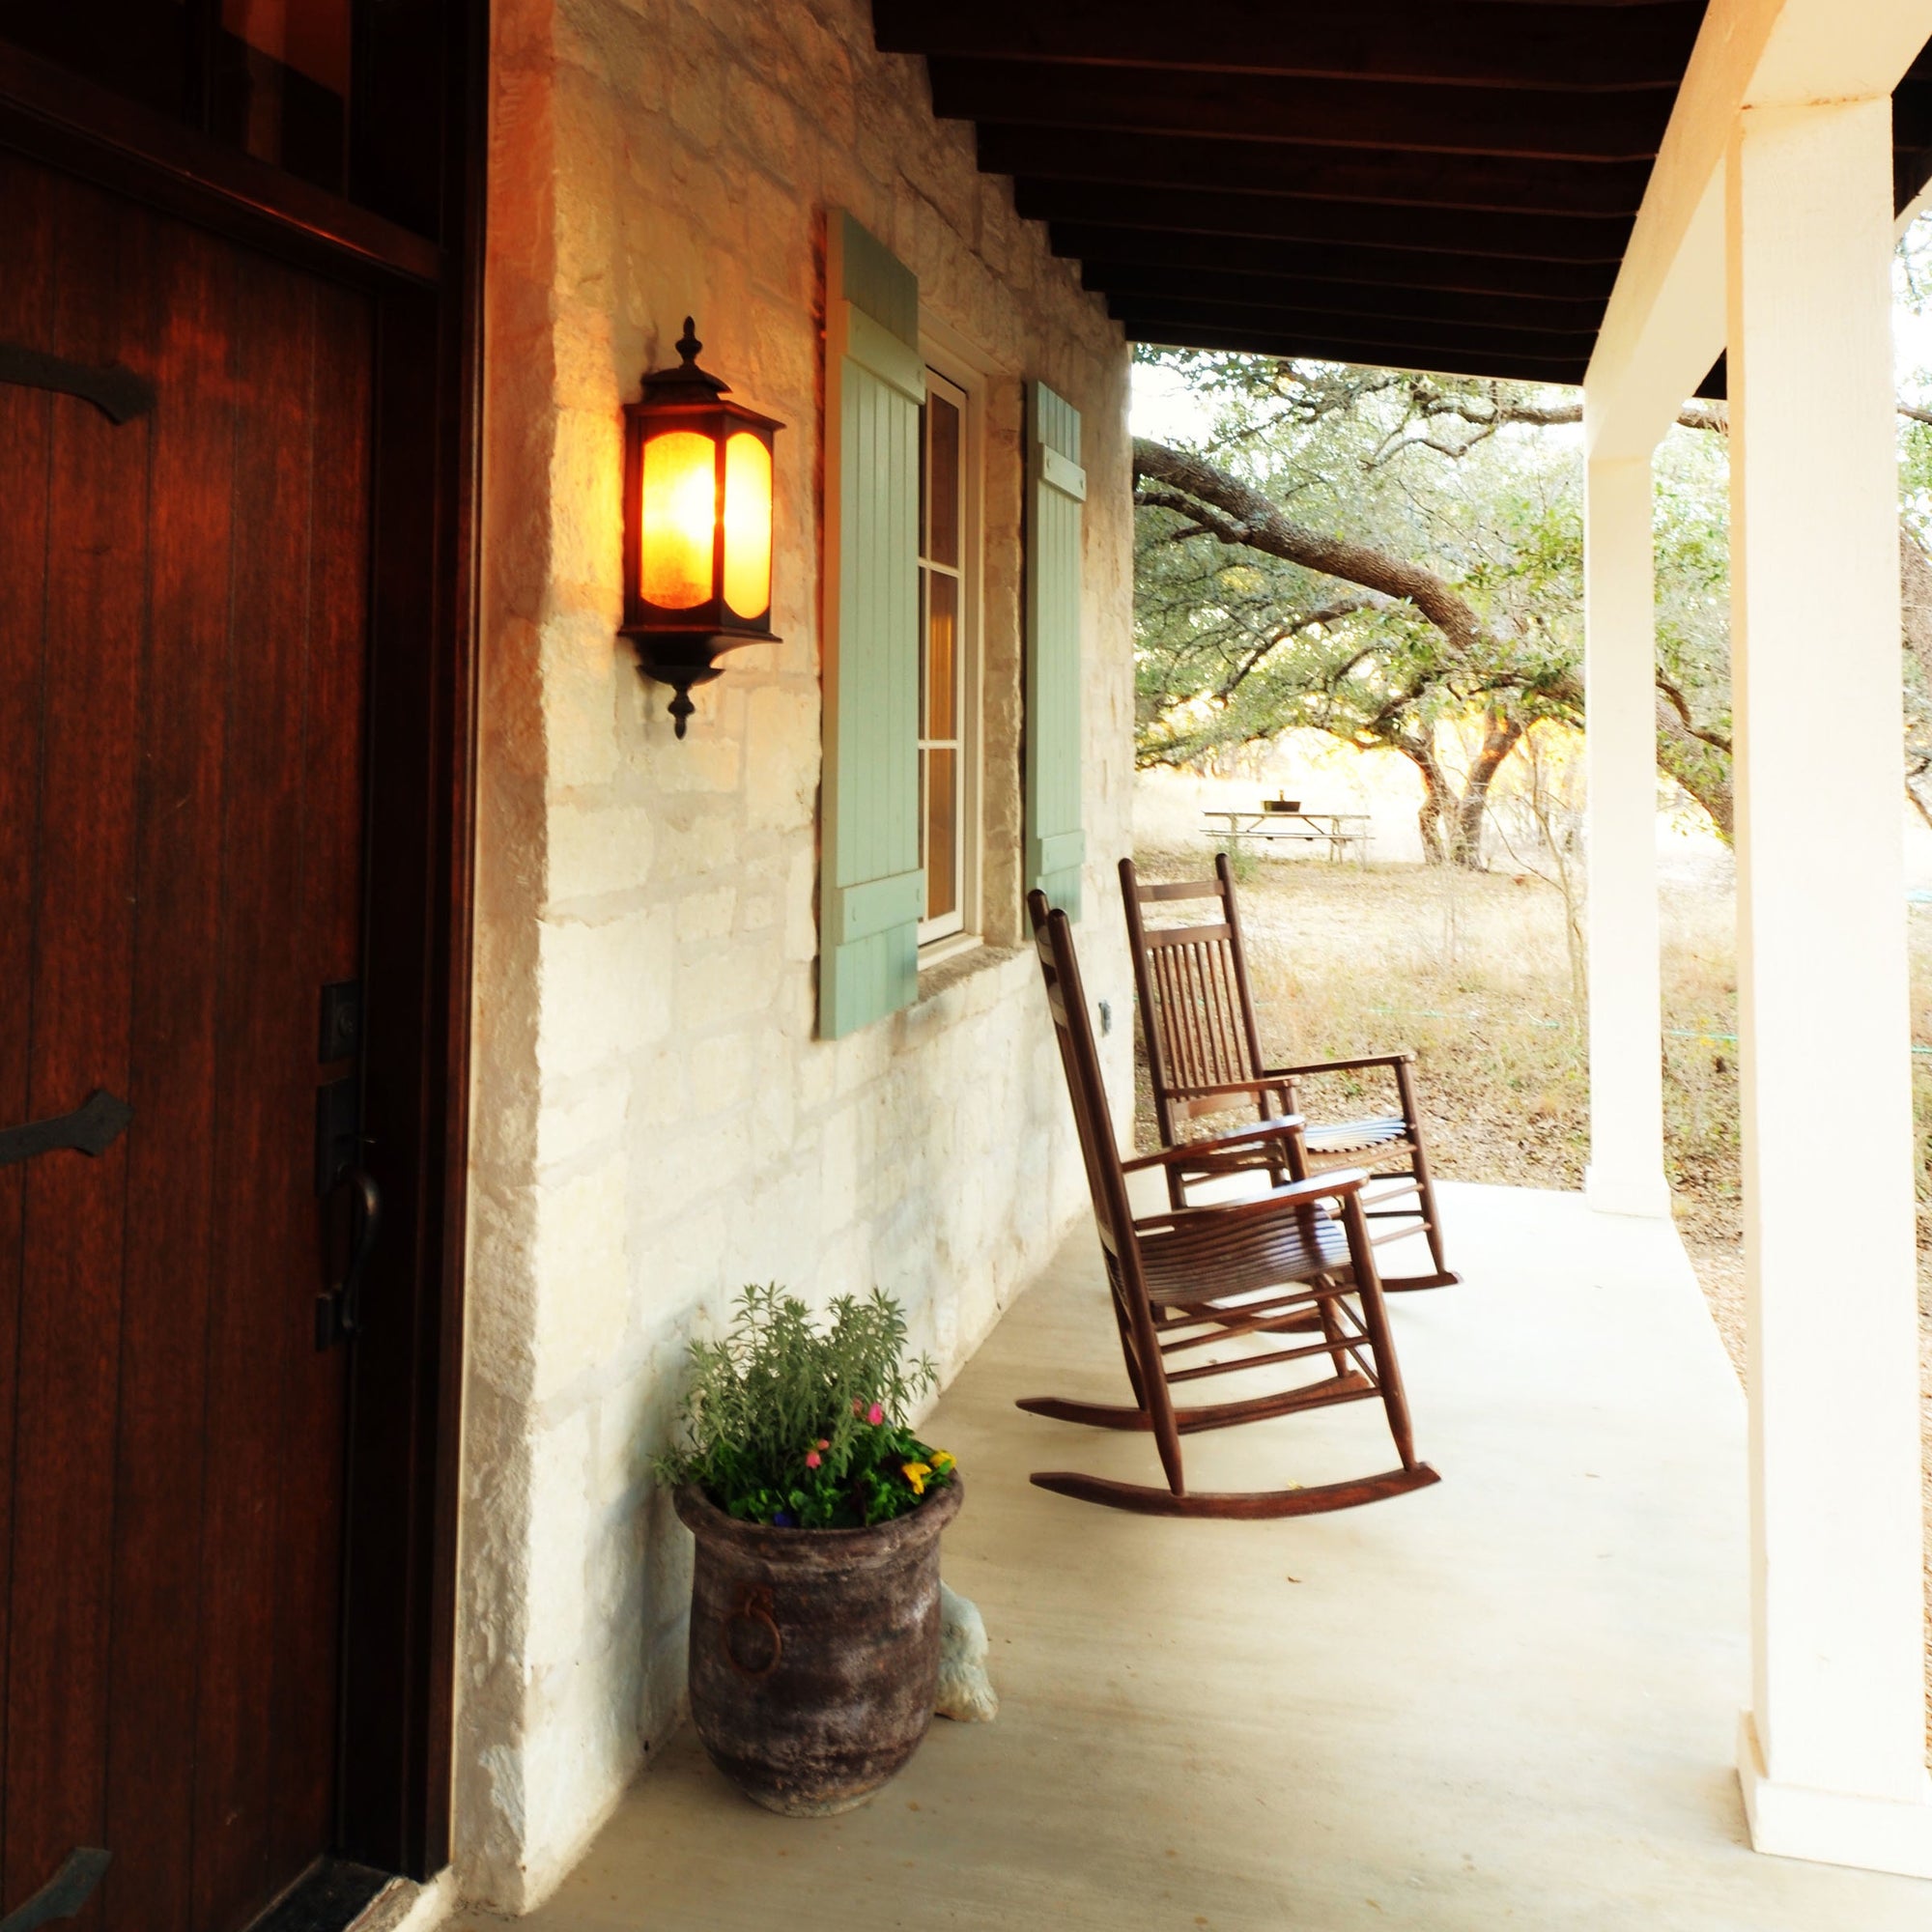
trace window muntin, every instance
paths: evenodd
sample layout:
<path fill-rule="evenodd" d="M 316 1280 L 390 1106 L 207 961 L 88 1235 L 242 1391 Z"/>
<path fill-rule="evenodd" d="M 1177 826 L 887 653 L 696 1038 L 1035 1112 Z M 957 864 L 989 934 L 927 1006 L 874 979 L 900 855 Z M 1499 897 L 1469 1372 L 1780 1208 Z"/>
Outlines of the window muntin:
<path fill-rule="evenodd" d="M 965 930 L 968 888 L 967 813 L 969 768 L 966 626 L 970 619 L 971 586 L 966 582 L 968 483 L 967 393 L 928 367 L 926 401 L 922 410 L 920 557 L 921 669 L 919 753 L 921 859 L 926 877 L 926 902 L 918 934 L 923 945 Z"/>

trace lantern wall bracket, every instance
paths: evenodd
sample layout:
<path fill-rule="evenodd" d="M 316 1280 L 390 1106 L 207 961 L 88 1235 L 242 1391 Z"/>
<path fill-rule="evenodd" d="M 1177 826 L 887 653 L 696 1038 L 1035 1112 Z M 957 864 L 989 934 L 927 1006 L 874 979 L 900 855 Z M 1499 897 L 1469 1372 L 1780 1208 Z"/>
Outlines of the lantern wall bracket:
<path fill-rule="evenodd" d="M 728 651 L 758 639 L 703 632 L 680 633 L 658 630 L 626 629 L 623 634 L 630 638 L 636 648 L 640 676 L 672 688 L 673 696 L 668 708 L 678 739 L 686 737 L 687 722 L 696 709 L 689 695 L 692 688 L 721 676 L 724 667 L 716 661 Z"/>

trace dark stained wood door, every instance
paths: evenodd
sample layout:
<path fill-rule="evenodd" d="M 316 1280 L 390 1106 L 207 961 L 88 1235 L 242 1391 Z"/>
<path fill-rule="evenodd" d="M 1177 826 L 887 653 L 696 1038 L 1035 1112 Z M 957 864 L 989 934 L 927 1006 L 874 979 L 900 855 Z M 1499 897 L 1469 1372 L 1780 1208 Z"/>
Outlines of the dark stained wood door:
<path fill-rule="evenodd" d="M 153 410 L 120 424 L 79 397 L 0 383 L 0 1129 L 66 1113 L 104 1087 L 132 1106 L 132 1122 L 105 1152 L 46 1151 L 0 1172 L 0 1916 L 35 1893 L 75 1846 L 105 1846 L 114 1861 L 79 1924 L 142 1932 L 222 1932 L 244 1925 L 331 1842 L 335 1814 L 348 1349 L 317 1347 L 315 1298 L 327 1286 L 340 1204 L 317 1199 L 317 1088 L 355 1065 L 321 1060 L 320 987 L 357 977 L 360 940 L 373 320 L 369 298 L 26 161 L 0 158 L 0 341 L 86 365 L 121 364 L 153 383 Z"/>

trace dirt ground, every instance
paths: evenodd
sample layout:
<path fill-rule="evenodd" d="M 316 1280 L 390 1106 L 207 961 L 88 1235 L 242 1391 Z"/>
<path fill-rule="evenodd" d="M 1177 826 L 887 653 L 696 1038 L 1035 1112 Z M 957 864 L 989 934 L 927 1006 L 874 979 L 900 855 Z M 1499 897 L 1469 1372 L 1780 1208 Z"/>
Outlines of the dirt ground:
<path fill-rule="evenodd" d="M 1580 1187 L 1587 1155 L 1587 1069 L 1582 1019 L 1562 895 L 1530 875 L 1239 856 L 1236 867 L 1264 1050 L 1275 1065 L 1409 1047 L 1417 1056 L 1421 1104 L 1433 1165 L 1439 1178 L 1544 1187 Z M 1661 895 L 1666 1155 L 1680 1232 L 1740 1379 L 1745 1376 L 1732 883 L 1727 856 L 1719 853 L 1667 867 Z M 1911 912 L 1915 1076 L 1920 1182 L 1920 1390 L 1932 1391 L 1932 1211 L 1927 1181 L 1932 1127 L 1932 905 Z M 1159 880 L 1205 876 L 1211 851 L 1195 840 L 1187 851 L 1145 847 L 1136 857 L 1144 877 Z M 1372 1095 L 1353 1076 L 1331 1076 L 1328 1093 L 1312 1088 L 1303 1104 L 1317 1117 Z M 1144 1065 L 1137 1075 L 1137 1135 L 1144 1149 L 1156 1143 Z M 1932 1551 L 1932 1461 L 1924 1490 Z M 1932 1443 L 1932 1401 L 1921 1395 L 1928 1443 Z"/>

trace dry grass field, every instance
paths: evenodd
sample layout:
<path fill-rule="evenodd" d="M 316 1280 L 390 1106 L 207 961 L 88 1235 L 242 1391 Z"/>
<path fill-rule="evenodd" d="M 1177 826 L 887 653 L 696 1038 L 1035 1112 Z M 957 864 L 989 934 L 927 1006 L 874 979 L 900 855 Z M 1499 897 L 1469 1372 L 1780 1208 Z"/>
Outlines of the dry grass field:
<path fill-rule="evenodd" d="M 1403 867 L 1359 867 L 1241 855 L 1236 863 L 1264 1050 L 1279 1064 L 1409 1047 L 1416 1053 L 1429 1145 L 1438 1178 L 1542 1187 L 1579 1188 L 1587 1156 L 1587 1077 L 1582 1017 L 1575 1004 L 1563 901 L 1555 889 L 1531 876 Z M 1726 859 L 1671 867 L 1661 896 L 1666 1152 L 1681 1232 L 1734 1364 L 1744 1377 L 1733 897 Z M 1927 1183 L 1932 1125 L 1932 906 L 1912 910 L 1914 1044 L 1919 1161 L 1921 1386 L 1932 1392 L 1932 1206 Z M 1185 851 L 1142 849 L 1137 863 L 1151 880 L 1203 876 L 1212 864 L 1205 842 Z M 1350 1097 L 1339 1075 L 1325 1094 L 1311 1086 L 1305 1103 L 1312 1115 L 1337 1109 Z M 1143 1147 L 1154 1144 L 1143 1068 L 1137 1128 Z M 1932 1549 L 1932 1468 L 1927 1471 L 1928 1548 Z"/>

